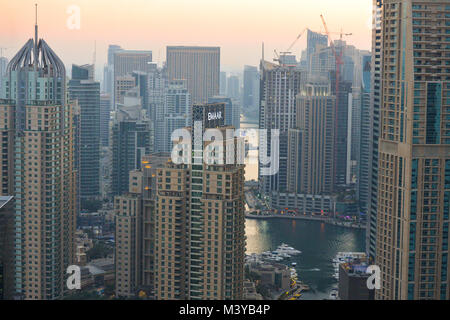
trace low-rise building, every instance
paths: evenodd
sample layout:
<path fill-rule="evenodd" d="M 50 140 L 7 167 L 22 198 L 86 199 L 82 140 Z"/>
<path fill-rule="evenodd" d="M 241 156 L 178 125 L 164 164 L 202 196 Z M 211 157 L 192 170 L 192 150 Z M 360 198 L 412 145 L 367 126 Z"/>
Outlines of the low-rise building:
<path fill-rule="evenodd" d="M 358 259 L 356 259 L 351 262 L 340 264 L 339 269 L 339 291 L 338 295 L 340 300 L 374 300 L 374 290 L 369 290 L 367 284 L 367 280 L 371 274 L 367 272 L 368 264 Z"/>
<path fill-rule="evenodd" d="M 246 300 L 263 300 L 263 298 L 261 294 L 257 293 L 255 283 L 251 281 L 247 280 L 245 280 L 243 286 L 243 299 Z"/>

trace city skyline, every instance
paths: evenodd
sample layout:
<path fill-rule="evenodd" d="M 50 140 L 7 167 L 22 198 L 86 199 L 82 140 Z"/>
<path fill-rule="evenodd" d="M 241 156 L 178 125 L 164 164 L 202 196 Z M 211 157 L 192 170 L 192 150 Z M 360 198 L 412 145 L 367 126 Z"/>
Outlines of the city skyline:
<path fill-rule="evenodd" d="M 34 4 L 39 4 L 38 20 L 41 32 L 46 34 L 49 42 L 64 62 L 69 71 L 71 63 L 80 65 L 93 62 L 94 43 L 96 47 L 96 80 L 101 79 L 103 65 L 106 63 L 108 44 L 117 44 L 126 49 L 145 50 L 153 50 L 153 60 L 160 64 L 165 61 L 166 45 L 221 46 L 221 66 L 227 72 L 242 72 L 244 65 L 257 65 L 261 55 L 261 46 L 264 41 L 266 59 L 274 57 L 273 50 L 285 51 L 303 29 L 307 27 L 315 31 L 324 31 L 320 19 L 320 14 L 324 14 L 328 22 L 330 31 L 354 33 L 345 40 L 361 49 L 370 49 L 371 19 L 372 5 L 370 1 L 350 0 L 340 1 L 326 0 L 322 2 L 282 0 L 277 2 L 248 0 L 243 3 L 235 0 L 229 1 L 216 0 L 212 1 L 197 0 L 189 1 L 189 5 L 182 0 L 160 1 L 115 1 L 115 6 L 103 0 L 93 2 L 83 1 L 26 0 L 0 3 L 0 12 L 6 13 L 0 23 L 0 42 L 2 47 L 6 47 L 2 54 L 9 59 L 20 49 L 22 39 L 28 38 L 35 19 Z M 70 29 L 66 26 L 72 11 L 67 12 L 71 6 L 78 6 L 80 10 L 80 29 Z M 300 58 L 301 50 L 306 48 L 306 37 L 304 34 L 293 48 L 293 54 Z M 213 12 L 221 12 L 213 20 L 210 16 Z M 333 34 L 333 39 L 339 39 L 339 34 Z"/>
<path fill-rule="evenodd" d="M 450 0 L 416 0 L 270 1 L 174 0 L 86 1 L 26 0 L 0 4 L 4 18 L 0 23 L 0 300 L 439 300 L 450 300 L 449 255 L 450 189 Z M 369 1 L 371 11 L 363 35 L 364 8 Z M 234 304 L 230 312 L 224 303 L 224 315 L 251 304 Z M 187 315 L 188 304 L 178 314 Z"/>

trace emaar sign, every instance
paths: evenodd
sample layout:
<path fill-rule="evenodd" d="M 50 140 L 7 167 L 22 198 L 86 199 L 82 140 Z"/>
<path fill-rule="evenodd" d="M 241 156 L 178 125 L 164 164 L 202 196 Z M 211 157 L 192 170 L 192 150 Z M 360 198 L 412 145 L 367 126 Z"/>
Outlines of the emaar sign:
<path fill-rule="evenodd" d="M 216 112 L 209 112 L 208 115 L 208 121 L 214 120 L 218 120 L 222 119 L 222 112 L 220 111 Z"/>

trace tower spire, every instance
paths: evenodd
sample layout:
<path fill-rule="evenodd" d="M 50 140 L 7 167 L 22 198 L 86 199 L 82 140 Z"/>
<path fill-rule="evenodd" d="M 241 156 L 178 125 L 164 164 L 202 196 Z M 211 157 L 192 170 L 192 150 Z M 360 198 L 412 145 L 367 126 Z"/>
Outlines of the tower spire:
<path fill-rule="evenodd" d="M 262 61 L 264 61 L 264 42 L 262 42 Z"/>
<path fill-rule="evenodd" d="M 38 59 L 38 27 L 37 20 L 38 6 L 36 2 L 35 7 L 35 34 L 34 51 L 34 63 L 37 69 Z"/>

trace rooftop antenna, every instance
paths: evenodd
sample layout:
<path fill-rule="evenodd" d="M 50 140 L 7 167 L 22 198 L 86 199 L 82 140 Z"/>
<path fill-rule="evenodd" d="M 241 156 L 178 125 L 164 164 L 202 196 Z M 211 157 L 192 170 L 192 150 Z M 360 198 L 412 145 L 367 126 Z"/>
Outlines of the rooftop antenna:
<path fill-rule="evenodd" d="M 264 42 L 262 42 L 262 61 L 264 61 Z"/>
<path fill-rule="evenodd" d="M 93 60 L 93 77 L 95 80 L 95 72 L 96 56 L 96 40 L 94 40 L 94 45 Z"/>
<path fill-rule="evenodd" d="M 38 6 L 36 2 L 35 7 L 35 35 L 34 52 L 34 58 L 35 66 L 37 69 L 38 59 L 38 26 L 37 22 L 38 16 Z"/>

